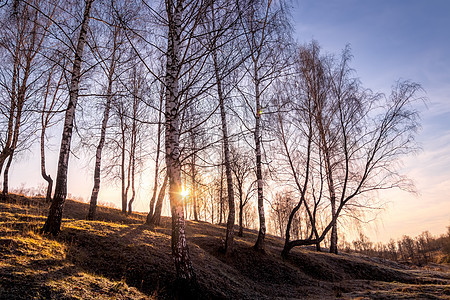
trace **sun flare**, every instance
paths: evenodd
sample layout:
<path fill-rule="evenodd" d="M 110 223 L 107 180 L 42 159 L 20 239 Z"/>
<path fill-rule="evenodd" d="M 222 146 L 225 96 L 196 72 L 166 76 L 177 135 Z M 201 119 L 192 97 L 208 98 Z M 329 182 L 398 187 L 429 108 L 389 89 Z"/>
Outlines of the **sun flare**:
<path fill-rule="evenodd" d="M 181 192 L 181 196 L 184 198 L 188 196 L 189 194 L 189 190 L 187 190 L 183 188 Z"/>

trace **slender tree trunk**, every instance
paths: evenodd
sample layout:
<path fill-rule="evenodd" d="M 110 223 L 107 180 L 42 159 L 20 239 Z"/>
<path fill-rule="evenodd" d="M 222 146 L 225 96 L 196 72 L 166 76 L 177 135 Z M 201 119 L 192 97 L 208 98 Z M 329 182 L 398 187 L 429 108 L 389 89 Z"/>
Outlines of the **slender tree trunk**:
<path fill-rule="evenodd" d="M 136 192 L 135 189 L 135 167 L 136 157 L 135 159 L 136 151 L 136 126 L 135 122 L 136 118 L 134 118 L 133 123 L 132 136 L 133 134 L 132 141 L 132 147 L 130 159 L 130 163 L 131 167 L 130 166 L 131 178 L 131 189 L 132 194 L 130 199 L 128 203 L 128 214 L 132 214 L 132 205 L 135 199 Z"/>
<path fill-rule="evenodd" d="M 338 238 L 337 233 L 337 221 L 336 219 L 333 223 L 332 230 L 331 229 L 330 248 L 330 253 L 338 254 L 337 242 Z M 331 200 L 332 218 L 334 218 L 336 214 L 336 206 L 335 195 Z"/>
<path fill-rule="evenodd" d="M 109 117 L 109 113 L 110 111 L 112 98 L 111 91 L 111 87 L 112 83 L 110 83 L 108 87 L 108 94 L 103 118 L 102 123 L 101 133 L 99 143 L 96 150 L 96 159 L 94 173 L 94 184 L 90 200 L 90 205 L 87 219 L 92 220 L 95 218 L 97 205 L 97 201 L 100 188 L 100 179 L 102 151 L 105 143 L 106 130 Z"/>
<path fill-rule="evenodd" d="M 87 218 L 92 221 L 95 218 L 97 205 L 98 196 L 100 188 L 100 183 L 101 179 L 100 175 L 101 171 L 101 167 L 102 151 L 105 143 L 106 131 L 113 97 L 112 93 L 113 79 L 115 71 L 116 59 L 117 41 L 117 37 L 118 33 L 117 28 L 115 28 L 114 37 L 113 51 L 109 68 L 108 77 L 108 83 L 106 100 L 101 129 L 99 142 L 96 151 L 96 157 L 94 173 L 94 184 L 93 189 L 91 194 L 89 210 Z"/>
<path fill-rule="evenodd" d="M 327 180 L 329 189 L 331 209 L 332 215 L 332 219 L 336 219 L 333 223 L 331 232 L 330 241 L 330 247 L 329 252 L 331 253 L 338 254 L 337 243 L 337 220 L 335 217 L 336 215 L 336 196 L 333 177 L 333 170 L 331 165 L 330 152 L 327 141 L 326 137 L 325 130 L 322 119 L 322 111 L 318 112 L 317 120 L 319 128 L 319 132 L 321 137 L 321 142 L 323 150 Z"/>
<path fill-rule="evenodd" d="M 41 139 L 40 147 L 41 159 L 41 174 L 42 176 L 47 182 L 46 202 L 50 202 L 51 201 L 51 197 L 53 186 L 53 180 L 50 175 L 46 173 L 45 160 L 45 134 L 46 128 L 43 124 L 43 126 L 40 139 Z"/>
<path fill-rule="evenodd" d="M 188 195 L 184 197 L 183 196 L 184 213 L 185 218 L 188 220 L 189 220 L 189 208 L 191 207 L 188 207 L 188 203 L 187 198 L 191 195 Z M 188 186 L 187 185 L 187 180 L 185 177 L 184 182 L 184 187 Z M 182 185 L 183 187 L 183 184 Z"/>
<path fill-rule="evenodd" d="M 183 199 L 181 195 L 181 170 L 179 140 L 180 134 L 179 113 L 178 109 L 179 103 L 179 94 L 178 87 L 180 64 L 179 58 L 181 42 L 180 42 L 182 22 L 183 1 L 179 0 L 175 3 L 169 0 L 166 0 L 166 8 L 169 22 L 167 56 L 166 79 L 166 95 L 165 112 L 166 120 L 165 143 L 167 172 L 169 180 L 169 193 L 172 217 L 172 255 L 175 263 L 177 278 L 183 282 L 190 283 L 195 281 L 195 275 L 190 258 L 189 251 L 186 239 L 185 226 L 185 219 L 183 207 Z"/>
<path fill-rule="evenodd" d="M 197 201 L 196 194 L 196 176 L 195 171 L 196 173 L 195 166 L 195 148 L 192 157 L 191 167 L 192 181 L 192 193 L 191 193 L 193 209 L 194 220 L 197 221 L 198 221 Z M 195 143 L 194 141 L 195 137 L 196 136 L 192 135 L 193 144 Z"/>
<path fill-rule="evenodd" d="M 225 243 L 224 252 L 231 251 L 233 248 L 234 234 L 235 212 L 234 194 L 233 187 L 232 174 L 230 158 L 229 142 L 227 124 L 225 108 L 224 101 L 224 95 L 223 95 L 221 78 L 219 74 L 219 67 L 217 61 L 217 55 L 215 51 L 213 53 L 213 58 L 215 70 L 215 74 L 218 93 L 222 127 L 223 147 L 225 163 L 225 170 L 227 181 L 227 188 L 228 202 L 229 212 L 227 221 L 227 225 Z"/>
<path fill-rule="evenodd" d="M 163 183 L 159 192 L 158 198 L 155 206 L 155 210 L 153 215 L 149 222 L 149 224 L 155 226 L 159 226 L 160 224 L 161 215 L 163 203 L 163 201 L 165 197 L 168 180 L 168 176 L 166 173 Z"/>
<path fill-rule="evenodd" d="M 134 163 L 135 165 L 135 160 L 133 157 L 132 161 L 133 160 L 132 164 L 133 164 L 132 168 L 131 183 L 132 195 L 128 203 L 128 214 L 132 214 L 132 205 L 135 199 L 136 192 L 135 189 L 135 168 Z"/>
<path fill-rule="evenodd" d="M 238 236 L 241 237 L 243 236 L 243 207 L 244 207 L 242 202 L 242 198 L 240 198 L 239 213 L 239 227 Z"/>
<path fill-rule="evenodd" d="M 160 151 L 161 145 L 162 118 L 162 107 L 164 95 L 164 88 L 162 85 L 161 90 L 160 100 L 159 107 L 158 127 L 157 132 L 157 145 L 156 150 L 155 169 L 153 193 L 150 203 L 149 208 L 149 212 L 147 216 L 146 223 L 147 224 L 151 224 L 152 222 L 151 221 L 153 217 L 155 207 L 155 203 L 157 194 L 158 186 L 159 164 Z"/>
<path fill-rule="evenodd" d="M 190 195 L 192 202 L 191 201 L 192 210 L 191 217 L 193 212 L 194 220 L 198 221 L 197 199 L 196 198 L 196 170 L 195 166 L 196 162 L 196 150 L 197 152 L 196 143 L 196 134 L 195 129 L 190 130 L 191 145 L 191 149 L 192 153 L 190 165 L 191 171 L 190 169 L 191 179 L 191 191 Z"/>
<path fill-rule="evenodd" d="M 8 193 L 8 188 L 9 170 L 13 157 L 14 152 L 12 152 L 9 157 L 6 165 L 4 170 L 4 174 L 3 188 L 2 192 L 3 196 L 6 196 Z"/>
<path fill-rule="evenodd" d="M 257 191 L 258 204 L 259 226 L 259 231 L 257 240 L 254 246 L 255 249 L 259 251 L 265 251 L 265 240 L 266 226 L 265 222 L 264 201 L 263 189 L 262 166 L 261 139 L 261 124 L 260 126 L 262 110 L 260 99 L 259 82 L 257 70 L 255 63 L 255 96 L 256 104 L 255 127 L 254 137 L 255 143 L 256 165 Z"/>
<path fill-rule="evenodd" d="M 211 196 L 211 223 L 214 224 L 214 199 L 212 195 Z"/>
<path fill-rule="evenodd" d="M 8 189 L 9 171 L 18 142 L 20 131 L 23 107 L 25 102 L 25 96 L 26 84 L 29 73 L 31 67 L 29 63 L 28 63 L 26 68 L 25 77 L 23 80 L 21 88 L 19 90 L 17 101 L 16 113 L 15 118 L 15 123 L 11 145 L 8 152 L 9 154 L 7 164 L 4 170 L 3 178 L 4 176 L 2 195 L 8 195 Z"/>
<path fill-rule="evenodd" d="M 67 179 L 68 165 L 70 153 L 70 147 L 76 106 L 78 99 L 80 78 L 81 76 L 81 67 L 83 56 L 84 46 L 85 46 L 91 7 L 94 0 L 86 0 L 85 8 L 76 50 L 74 62 L 71 74 L 71 81 L 69 93 L 69 103 L 66 111 L 59 158 L 58 167 L 55 190 L 55 195 L 50 208 L 48 217 L 42 229 L 43 233 L 50 233 L 54 235 L 59 234 L 64 204 L 67 194 Z"/>
<path fill-rule="evenodd" d="M 125 191 L 125 209 L 124 213 L 127 213 L 128 205 L 128 193 L 131 186 L 131 177 L 132 161 L 133 157 L 132 159 L 133 154 L 132 152 L 133 142 L 133 138 L 131 138 L 130 149 L 130 151 L 128 159 L 127 178 L 126 186 Z"/>
<path fill-rule="evenodd" d="M 12 162 L 15 150 L 17 146 L 20 131 L 21 123 L 21 118 L 23 107 L 25 100 L 25 87 L 27 79 L 25 78 L 22 86 L 18 93 L 17 110 L 15 118 L 15 124 L 13 133 L 13 137 L 11 145 L 9 149 L 9 154 L 7 163 L 4 170 L 3 177 L 4 177 L 2 194 L 7 196 L 8 192 L 9 170 Z M 26 72 L 26 77 L 28 77 L 27 74 L 29 72 Z"/>
<path fill-rule="evenodd" d="M 132 205 L 135 199 L 136 192 L 135 187 L 136 156 L 137 138 L 137 126 L 136 122 L 138 115 L 138 108 L 139 100 L 138 96 L 139 88 L 139 83 L 136 81 L 138 80 L 135 75 L 134 82 L 134 88 L 133 111 L 133 117 L 131 133 L 132 134 L 131 138 L 130 151 L 129 171 L 128 178 L 130 178 L 131 173 L 131 185 L 132 195 L 129 201 L 128 206 L 128 214 L 132 214 Z"/>
<path fill-rule="evenodd" d="M 223 159 L 220 168 L 221 175 L 220 179 L 220 183 L 219 200 L 219 225 L 222 224 L 223 210 Z"/>
<path fill-rule="evenodd" d="M 41 123 L 42 127 L 40 141 L 41 168 L 41 175 L 47 183 L 46 202 L 51 202 L 52 198 L 53 184 L 53 180 L 46 170 L 45 147 L 45 137 L 46 131 L 49 126 L 54 113 L 52 111 L 57 102 L 57 97 L 59 89 L 64 78 L 64 72 L 61 72 L 56 88 L 52 96 L 52 100 L 47 110 L 47 100 L 50 94 L 51 82 L 53 75 L 54 69 L 52 69 L 49 75 L 46 88 L 45 96 L 43 102 L 43 108 L 41 116 Z M 45 111 L 48 110 L 48 112 Z"/>
<path fill-rule="evenodd" d="M 123 114 L 120 118 L 122 144 L 121 153 L 121 167 L 120 165 L 121 171 L 121 191 L 122 209 L 122 213 L 126 213 L 127 209 L 127 196 L 126 179 L 126 169 L 125 165 L 126 157 L 126 126 Z"/>

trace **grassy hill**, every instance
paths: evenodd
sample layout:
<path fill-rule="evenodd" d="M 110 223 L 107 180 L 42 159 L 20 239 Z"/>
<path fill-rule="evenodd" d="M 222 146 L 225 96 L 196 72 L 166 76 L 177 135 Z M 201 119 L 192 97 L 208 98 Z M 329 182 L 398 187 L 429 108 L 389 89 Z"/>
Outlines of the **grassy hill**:
<path fill-rule="evenodd" d="M 85 221 L 88 204 L 67 200 L 65 208 L 61 234 L 55 238 L 38 233 L 46 218 L 48 206 L 43 199 L 12 195 L 0 201 L 0 299 L 170 299 L 184 296 L 176 293 L 175 270 L 171 256 L 170 241 L 170 218 L 163 218 L 161 227 L 152 229 L 144 225 L 145 216 L 137 213 L 127 217 L 115 209 L 99 207 L 97 221 Z M 257 253 L 251 248 L 256 238 L 256 232 L 245 230 L 243 238 L 236 237 L 235 251 L 225 257 L 219 250 L 226 227 L 200 222 L 188 221 L 187 226 L 187 236 L 198 283 L 197 299 L 338 299 L 450 299 L 450 274 L 448 266 L 441 270 L 421 269 L 409 267 L 385 260 L 346 254 L 336 255 L 311 251 L 307 249 L 294 249 L 288 259 L 281 259 L 283 240 L 272 236 L 267 237 L 267 250 L 265 254 Z"/>

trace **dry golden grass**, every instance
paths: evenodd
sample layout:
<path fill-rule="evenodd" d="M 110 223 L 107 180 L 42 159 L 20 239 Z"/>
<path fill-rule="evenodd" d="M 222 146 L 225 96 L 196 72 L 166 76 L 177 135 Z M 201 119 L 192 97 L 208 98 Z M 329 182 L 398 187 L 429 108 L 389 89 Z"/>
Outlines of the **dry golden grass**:
<path fill-rule="evenodd" d="M 13 195 L 0 201 L 0 299 L 170 299 L 187 295 L 176 292 L 175 274 L 170 247 L 170 218 L 163 218 L 161 227 L 151 228 L 144 225 L 145 216 L 141 214 L 125 215 L 114 209 L 100 207 L 98 221 L 88 221 L 84 219 L 89 205 L 68 200 L 66 204 L 61 234 L 55 238 L 37 233 L 44 223 L 48 205 L 41 199 L 32 199 Z M 201 222 L 190 221 L 186 227 L 192 260 L 197 276 L 198 286 L 195 296 L 201 299 L 333 299 L 337 297 L 345 299 L 450 299 L 450 275 L 447 269 L 415 269 L 387 261 L 348 254 L 336 255 L 315 252 L 304 249 L 294 249 L 287 260 L 280 258 L 283 240 L 272 236 L 267 236 L 267 250 L 265 254 L 257 253 L 251 248 L 256 238 L 256 232 L 245 230 L 243 238 L 236 237 L 235 251 L 225 256 L 219 251 L 225 231 L 224 227 Z"/>

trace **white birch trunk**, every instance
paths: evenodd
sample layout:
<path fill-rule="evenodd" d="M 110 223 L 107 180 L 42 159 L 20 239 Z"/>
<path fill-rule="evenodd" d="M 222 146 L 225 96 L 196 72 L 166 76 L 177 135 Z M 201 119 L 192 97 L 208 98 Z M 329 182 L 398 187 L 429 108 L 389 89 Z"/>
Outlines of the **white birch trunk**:
<path fill-rule="evenodd" d="M 176 268 L 177 278 L 183 281 L 191 282 L 195 280 L 195 276 L 191 262 L 186 238 L 185 227 L 185 219 L 183 207 L 183 199 L 181 195 L 181 170 L 179 140 L 180 130 L 178 106 L 179 103 L 178 80 L 180 65 L 179 59 L 180 53 L 180 40 L 182 20 L 183 1 L 175 1 L 166 0 L 166 6 L 169 24 L 166 75 L 166 95 L 165 112 L 166 120 L 165 143 L 167 172 L 169 180 L 169 193 L 172 217 L 172 254 Z"/>
<path fill-rule="evenodd" d="M 84 48 L 86 43 L 86 38 L 90 16 L 91 7 L 94 0 L 86 0 L 85 5 L 85 9 L 82 22 L 75 55 L 73 67 L 71 74 L 71 80 L 69 94 L 69 103 L 66 111 L 59 157 L 54 199 L 50 208 L 48 217 L 42 229 L 43 233 L 50 233 L 54 235 L 59 234 L 64 204 L 67 194 L 67 176 L 71 142 L 75 113 L 79 92 L 79 86 L 81 75 L 81 64 L 82 64 Z"/>
<path fill-rule="evenodd" d="M 255 65 L 255 93 L 256 107 L 255 124 L 254 139 L 255 143 L 256 165 L 257 191 L 258 212 L 259 218 L 259 231 L 257 240 L 254 246 L 255 249 L 259 251 L 264 251 L 265 247 L 265 242 L 266 226 L 265 221 L 264 200 L 263 189 L 262 166 L 261 141 L 261 117 L 262 109 L 260 101 L 260 88 L 259 84 L 260 84 L 257 71 L 256 64 Z"/>

